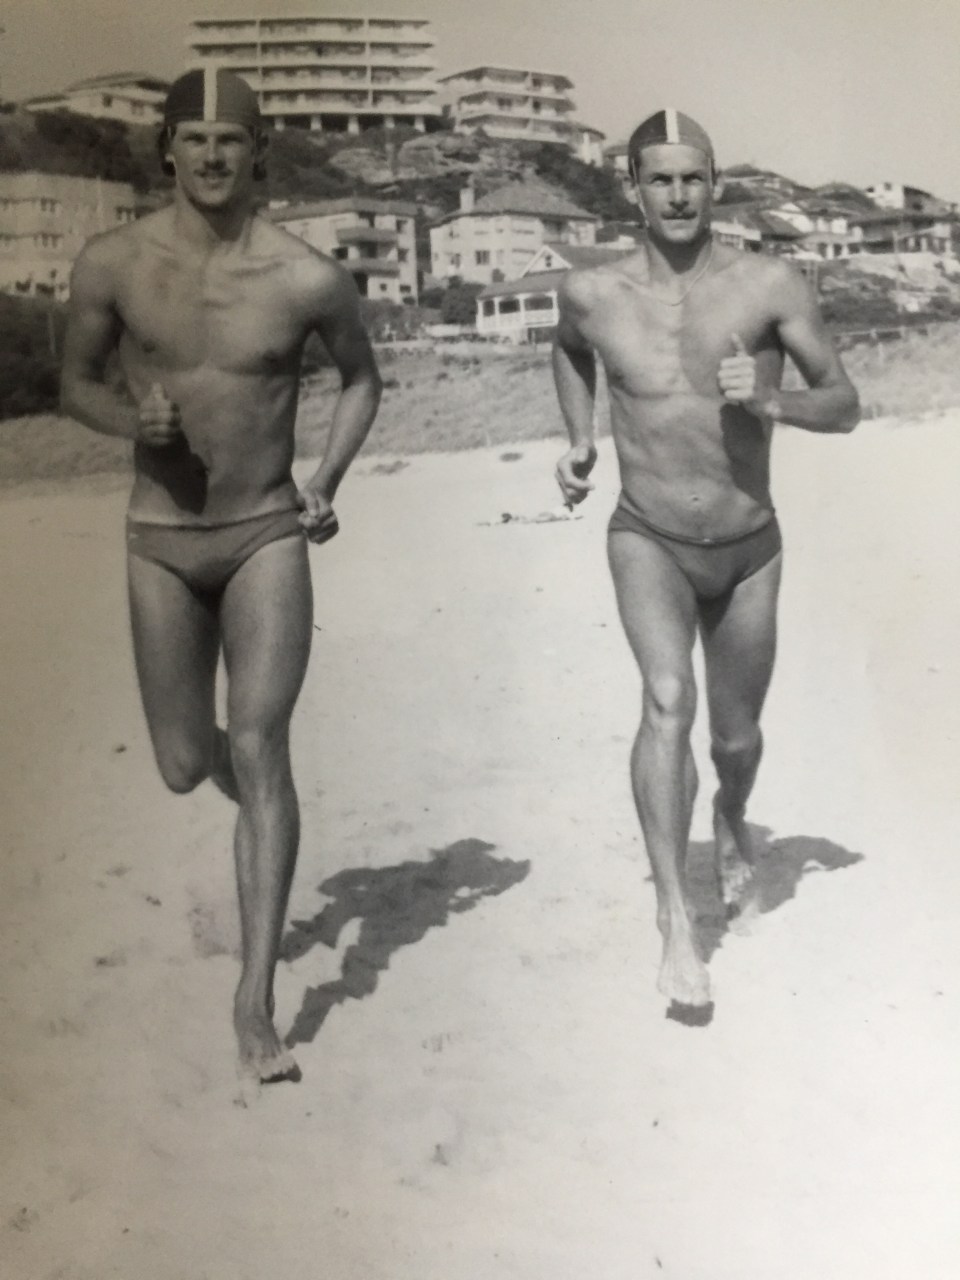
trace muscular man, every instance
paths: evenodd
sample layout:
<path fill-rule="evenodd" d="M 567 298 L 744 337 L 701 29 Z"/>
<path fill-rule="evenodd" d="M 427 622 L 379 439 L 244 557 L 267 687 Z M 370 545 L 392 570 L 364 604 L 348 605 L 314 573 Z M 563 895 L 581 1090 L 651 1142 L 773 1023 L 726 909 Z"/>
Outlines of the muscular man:
<path fill-rule="evenodd" d="M 173 83 L 158 144 L 164 166 L 176 177 L 173 205 L 89 242 L 75 264 L 62 384 L 63 410 L 97 431 L 134 440 L 135 476 L 127 520 L 129 595 L 135 660 L 145 713 L 160 773 L 172 792 L 187 793 L 208 777 L 239 805 L 235 842 L 242 936 L 242 972 L 233 1007 L 241 1069 L 262 1080 L 298 1077 L 297 1065 L 281 1045 L 273 1024 L 273 980 L 299 838 L 299 812 L 289 759 L 289 722 L 305 673 L 312 631 L 312 599 L 306 540 L 321 543 L 338 532 L 332 504 L 339 483 L 367 434 L 379 405 L 380 381 L 350 276 L 340 266 L 254 213 L 254 181 L 263 174 L 264 142 L 256 96 L 241 79 L 223 71 L 192 71 Z M 312 332 L 319 333 L 342 377 L 324 460 L 299 493 L 291 476 L 301 353 Z M 215 679 L 221 647 L 228 679 L 226 731 L 215 721 Z M 125 389 L 107 375 L 108 358 L 116 351 Z"/>
<path fill-rule="evenodd" d="M 685 892 L 684 865 L 697 780 L 690 739 L 697 698 L 691 655 L 698 632 L 703 645 L 712 753 L 719 783 L 713 806 L 718 874 L 724 903 L 732 910 L 750 878 L 751 857 L 745 812 L 761 758 L 760 716 L 774 661 L 782 544 L 768 483 L 772 427 L 778 421 L 816 432 L 847 432 L 859 421 L 858 400 L 821 322 L 814 297 L 800 273 L 781 259 L 740 252 L 715 242 L 710 229 L 712 203 L 719 190 L 711 142 L 699 124 L 672 109 L 655 113 L 634 130 L 627 154 L 647 228 L 646 244 L 618 262 L 565 275 L 553 361 L 557 391 L 572 446 L 558 463 L 557 478 L 567 503 L 581 503 L 592 487 L 595 353 L 605 367 L 623 490 L 609 526 L 608 551 L 622 621 L 643 678 L 642 718 L 631 761 L 634 795 L 654 878 L 663 951 L 658 989 L 679 1006 L 709 1005 L 709 978 L 697 946 Z M 808 388 L 780 390 L 785 353 L 796 363 Z"/>

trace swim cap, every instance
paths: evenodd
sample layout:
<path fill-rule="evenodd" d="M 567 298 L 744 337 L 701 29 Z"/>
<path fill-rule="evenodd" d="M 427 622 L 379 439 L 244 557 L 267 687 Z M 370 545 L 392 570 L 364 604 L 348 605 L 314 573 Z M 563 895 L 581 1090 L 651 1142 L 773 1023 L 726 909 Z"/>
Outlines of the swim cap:
<path fill-rule="evenodd" d="M 233 123 L 243 125 L 255 133 L 261 126 L 261 117 L 257 95 L 241 77 L 224 69 L 209 67 L 189 71 L 177 79 L 171 86 L 164 104 L 163 123 L 171 129 L 181 122 L 190 121 Z"/>
<path fill-rule="evenodd" d="M 633 132 L 628 143 L 628 160 L 632 172 L 638 168 L 640 151 L 647 146 L 669 144 L 678 144 L 690 146 L 700 150 L 713 162 L 714 156 L 712 142 L 704 129 L 691 117 L 672 108 L 667 108 L 653 114 L 643 121 Z"/>

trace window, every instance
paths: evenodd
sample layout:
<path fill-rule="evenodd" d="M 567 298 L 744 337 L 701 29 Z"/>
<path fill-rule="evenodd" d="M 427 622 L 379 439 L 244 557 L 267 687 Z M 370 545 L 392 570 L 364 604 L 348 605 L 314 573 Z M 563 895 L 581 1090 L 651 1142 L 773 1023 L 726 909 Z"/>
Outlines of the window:
<path fill-rule="evenodd" d="M 476 265 L 489 265 L 490 261 L 490 252 L 487 250 L 482 250 L 475 253 Z"/>
<path fill-rule="evenodd" d="M 113 103 L 113 99 L 111 95 L 105 94 L 102 97 L 102 105 L 107 108 L 111 107 Z"/>
<path fill-rule="evenodd" d="M 530 295 L 525 300 L 524 305 L 524 309 L 528 311 L 553 310 L 554 298 L 552 294 Z"/>
<path fill-rule="evenodd" d="M 398 260 L 401 264 L 407 262 L 409 257 L 409 251 L 405 248 L 398 248 Z"/>
<path fill-rule="evenodd" d="M 496 314 L 496 308 L 494 299 L 490 299 L 483 302 L 482 307 L 483 315 L 488 317 Z"/>
<path fill-rule="evenodd" d="M 396 229 L 399 235 L 406 231 L 407 227 L 407 223 L 405 219 L 396 219 Z"/>
<path fill-rule="evenodd" d="M 461 264 L 461 254 L 450 254 L 450 266 L 454 268 L 459 268 Z"/>
<path fill-rule="evenodd" d="M 348 255 L 347 248 L 342 246 L 334 247 L 333 254 L 334 259 L 342 261 L 346 260 Z"/>
<path fill-rule="evenodd" d="M 516 298 L 506 298 L 501 301 L 500 310 L 500 315 L 509 314 L 515 314 L 520 312 L 520 301 Z"/>
<path fill-rule="evenodd" d="M 384 293 L 388 292 L 389 287 L 387 283 L 380 283 L 380 293 Z"/>

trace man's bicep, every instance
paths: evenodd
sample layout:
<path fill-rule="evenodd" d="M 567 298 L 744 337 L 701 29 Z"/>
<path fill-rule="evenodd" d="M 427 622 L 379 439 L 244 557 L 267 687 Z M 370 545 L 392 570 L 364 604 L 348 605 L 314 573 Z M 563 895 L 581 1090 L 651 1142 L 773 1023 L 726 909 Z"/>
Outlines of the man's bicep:
<path fill-rule="evenodd" d="M 801 275 L 792 272 L 789 285 L 780 291 L 781 312 L 778 324 L 778 335 L 783 348 L 797 366 L 806 383 L 812 387 L 835 384 L 847 380 L 831 336 L 824 323 L 814 291 Z"/>
<path fill-rule="evenodd" d="M 352 279 L 347 272 L 341 270 L 324 288 L 322 304 L 319 308 L 315 320 L 315 327 L 337 369 L 345 379 L 365 370 L 375 370 L 376 365 L 368 333 L 361 314 L 359 293 Z"/>
<path fill-rule="evenodd" d="M 72 272 L 64 355 L 64 375 L 100 375 L 118 342 L 122 327 L 116 308 L 110 273 L 103 266 L 82 253 Z"/>

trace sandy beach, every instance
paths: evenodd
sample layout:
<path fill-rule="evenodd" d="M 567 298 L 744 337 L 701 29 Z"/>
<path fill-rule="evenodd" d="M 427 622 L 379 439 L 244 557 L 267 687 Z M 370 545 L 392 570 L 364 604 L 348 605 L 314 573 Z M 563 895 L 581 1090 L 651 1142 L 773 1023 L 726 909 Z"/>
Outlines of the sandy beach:
<path fill-rule="evenodd" d="M 291 1033 L 304 1078 L 238 1106 L 230 1016 L 237 938 L 230 804 L 209 785 L 182 799 L 166 793 L 153 766 L 133 673 L 126 618 L 122 525 L 126 488 L 114 481 L 0 498 L 2 773 L 0 803 L 0 995 L 5 1046 L 0 1062 L 0 1256 L 10 1280 L 880 1280 L 955 1280 L 960 1266 L 960 801 L 960 558 L 956 555 L 960 410 L 921 421 L 872 421 L 844 439 L 783 430 L 775 443 L 775 487 L 786 547 L 779 661 L 765 719 L 767 750 L 751 812 L 760 845 L 756 915 L 734 926 L 703 925 L 717 1009 L 706 1027 L 669 1020 L 654 985 L 659 954 L 650 878 L 629 791 L 627 757 L 639 714 L 639 680 L 616 617 L 603 536 L 617 486 L 610 441 L 603 442 L 596 492 L 575 519 L 536 521 L 558 507 L 552 472 L 560 441 L 395 461 L 360 457 L 338 501 L 342 536 L 311 553 L 317 606 L 314 652 L 292 735 L 304 830 L 278 987 L 279 1024 Z M 710 767 L 702 712 L 694 735 L 701 776 L 692 854 L 698 900 L 709 909 Z"/>

